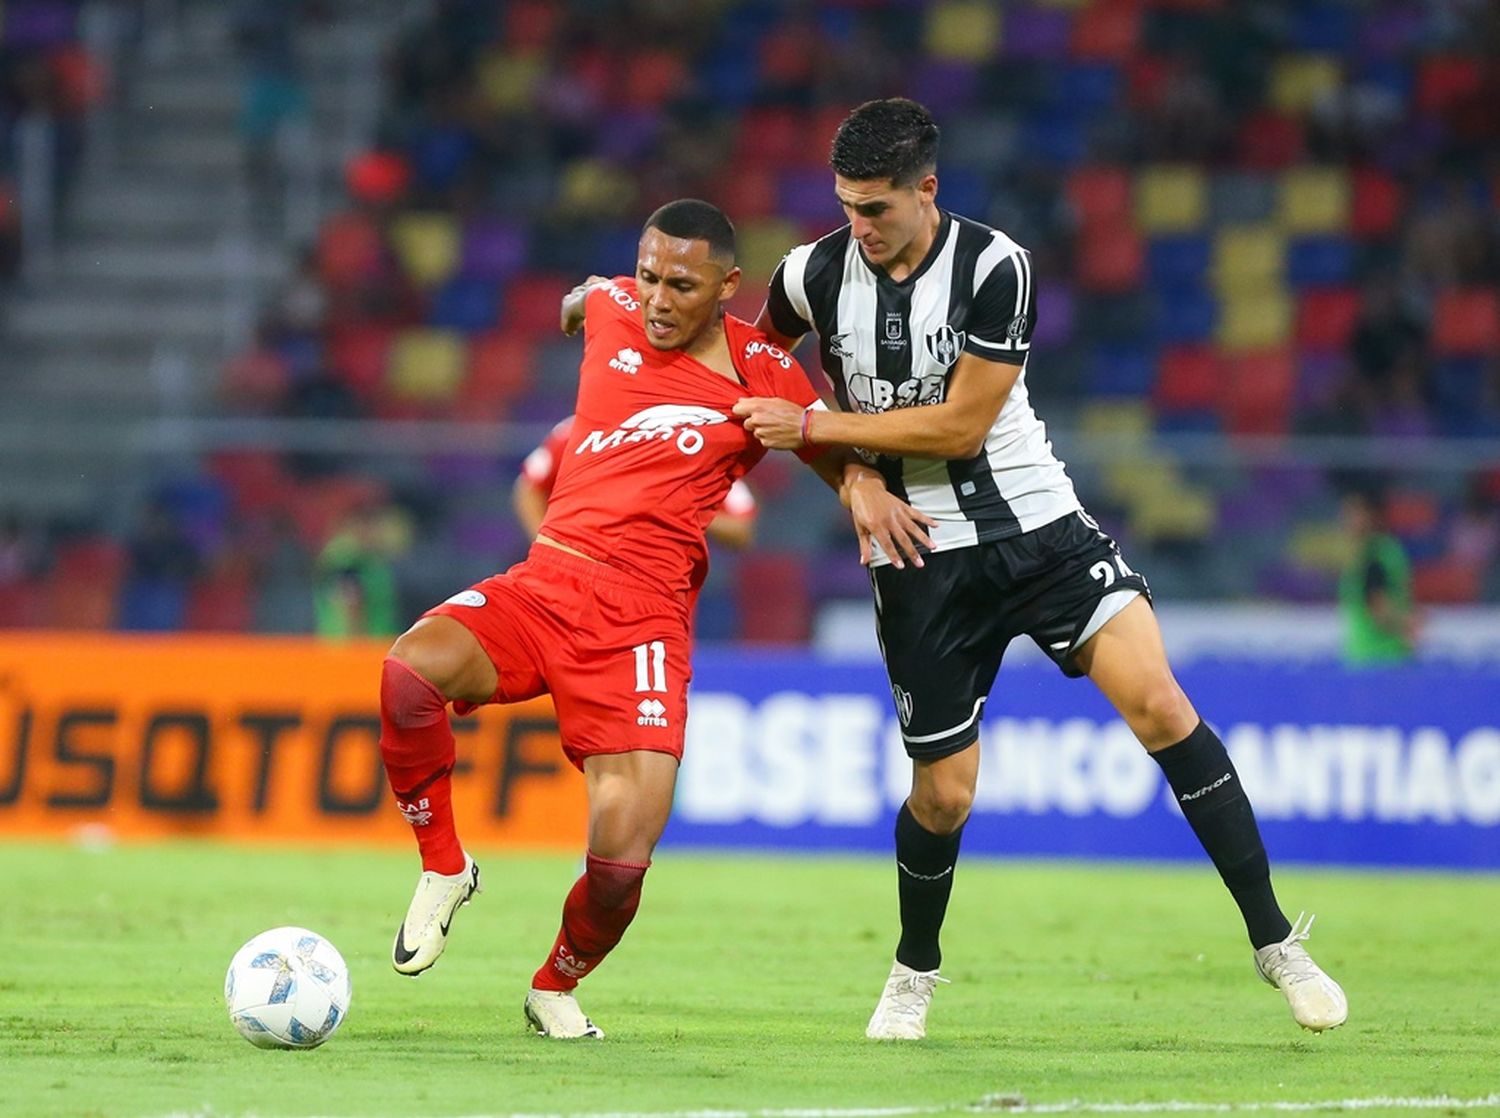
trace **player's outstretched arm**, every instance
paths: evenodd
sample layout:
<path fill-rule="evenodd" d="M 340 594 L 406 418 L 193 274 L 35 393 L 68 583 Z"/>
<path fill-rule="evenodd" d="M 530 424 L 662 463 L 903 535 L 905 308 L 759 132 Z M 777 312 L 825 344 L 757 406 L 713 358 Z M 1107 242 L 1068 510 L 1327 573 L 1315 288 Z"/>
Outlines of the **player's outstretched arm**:
<path fill-rule="evenodd" d="M 868 565 L 873 557 L 873 544 L 878 544 L 898 569 L 903 569 L 907 560 L 919 568 L 924 565 L 921 550 L 932 548 L 927 529 L 938 522 L 889 492 L 881 475 L 846 450 L 831 450 L 809 464 L 838 493 L 841 502 L 850 512 L 859 542 L 861 564 Z"/>
<path fill-rule="evenodd" d="M 560 315 L 560 324 L 564 335 L 573 336 L 584 323 L 586 297 L 592 288 L 602 283 L 608 282 L 608 277 L 592 275 L 572 289 L 562 300 Z"/>

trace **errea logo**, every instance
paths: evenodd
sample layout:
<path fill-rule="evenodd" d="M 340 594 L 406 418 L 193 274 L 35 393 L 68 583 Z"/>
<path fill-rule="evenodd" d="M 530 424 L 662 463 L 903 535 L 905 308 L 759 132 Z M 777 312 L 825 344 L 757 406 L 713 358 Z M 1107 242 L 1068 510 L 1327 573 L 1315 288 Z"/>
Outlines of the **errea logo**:
<path fill-rule="evenodd" d="M 667 727 L 668 722 L 665 717 L 666 707 L 659 699 L 649 698 L 641 701 L 637 708 L 639 715 L 637 721 L 638 725 L 644 726 Z"/>
<path fill-rule="evenodd" d="M 635 374 L 643 363 L 643 357 L 636 349 L 627 347 L 619 350 L 614 358 L 609 361 L 609 367 L 628 374 Z"/>

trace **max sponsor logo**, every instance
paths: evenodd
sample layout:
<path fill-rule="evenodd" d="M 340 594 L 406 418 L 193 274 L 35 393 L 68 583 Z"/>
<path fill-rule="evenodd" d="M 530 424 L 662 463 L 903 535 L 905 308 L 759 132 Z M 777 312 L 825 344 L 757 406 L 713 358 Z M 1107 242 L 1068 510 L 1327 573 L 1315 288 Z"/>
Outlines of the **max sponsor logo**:
<path fill-rule="evenodd" d="M 575 454 L 596 453 L 642 442 L 673 442 L 684 455 L 698 454 L 705 444 L 705 438 L 697 428 L 728 422 L 725 415 L 712 409 L 694 405 L 664 404 L 648 408 L 627 418 L 612 432 L 597 430 L 588 433 L 576 447 Z"/>

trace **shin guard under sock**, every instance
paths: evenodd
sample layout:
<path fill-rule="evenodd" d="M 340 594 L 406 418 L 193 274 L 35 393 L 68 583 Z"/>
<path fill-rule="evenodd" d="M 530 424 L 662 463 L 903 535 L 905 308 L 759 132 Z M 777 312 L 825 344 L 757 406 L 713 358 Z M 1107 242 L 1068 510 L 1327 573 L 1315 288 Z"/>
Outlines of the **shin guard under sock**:
<path fill-rule="evenodd" d="M 569 991 L 575 988 L 579 980 L 593 971 L 619 942 L 638 910 L 642 885 L 649 863 L 629 863 L 606 860 L 588 853 L 585 872 L 575 883 L 565 900 L 561 927 L 548 959 L 533 977 L 532 987 L 552 991 Z"/>
<path fill-rule="evenodd" d="M 1162 770 L 1184 814 L 1241 911 L 1252 946 L 1259 948 L 1284 939 L 1291 929 L 1274 896 L 1267 856 L 1252 809 L 1233 765 L 1220 739 L 1202 720 L 1185 740 L 1151 754 Z"/>
<path fill-rule="evenodd" d="M 939 936 L 951 892 L 954 871 L 961 841 L 962 826 L 949 835 L 937 835 L 925 829 L 912 814 L 908 804 L 903 803 L 896 821 L 895 842 L 901 927 L 901 936 L 896 952 L 896 960 L 918 971 L 936 971 L 941 961 Z"/>
<path fill-rule="evenodd" d="M 433 685 L 401 661 L 388 657 L 383 663 L 381 685 L 381 754 L 399 810 L 411 825 L 419 847 L 423 870 L 452 875 L 462 871 L 466 863 L 456 831 L 451 806 L 451 773 L 455 757 L 455 740 L 446 712 L 446 701 Z"/>

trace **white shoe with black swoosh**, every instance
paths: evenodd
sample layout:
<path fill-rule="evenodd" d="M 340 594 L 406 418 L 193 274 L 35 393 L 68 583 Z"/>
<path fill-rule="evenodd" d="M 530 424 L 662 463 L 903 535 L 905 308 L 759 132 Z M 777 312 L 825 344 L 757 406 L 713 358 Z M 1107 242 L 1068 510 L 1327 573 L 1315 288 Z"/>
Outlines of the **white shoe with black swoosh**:
<path fill-rule="evenodd" d="M 472 895 L 481 891 L 479 866 L 465 852 L 465 868 L 457 874 L 445 875 L 429 871 L 422 873 L 404 921 L 398 928 L 392 951 L 393 968 L 399 973 L 415 976 L 432 966 L 444 950 L 450 925 L 458 908 L 468 903 Z"/>

